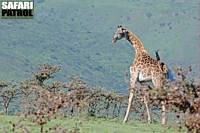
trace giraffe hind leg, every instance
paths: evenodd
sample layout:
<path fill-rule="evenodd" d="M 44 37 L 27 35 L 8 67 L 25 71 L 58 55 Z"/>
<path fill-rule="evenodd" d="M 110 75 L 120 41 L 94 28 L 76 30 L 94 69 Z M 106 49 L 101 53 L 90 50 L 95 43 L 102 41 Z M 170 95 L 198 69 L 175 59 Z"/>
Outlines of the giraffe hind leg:
<path fill-rule="evenodd" d="M 167 114 L 165 101 L 161 101 L 161 123 L 162 125 L 166 125 L 167 123 Z M 154 79 L 152 80 L 154 85 L 156 89 L 161 89 L 162 82 L 161 79 Z"/>
<path fill-rule="evenodd" d="M 150 111 L 148 104 L 147 97 L 145 94 L 144 98 L 144 102 L 147 114 L 148 120 L 148 124 L 152 123 L 151 122 L 151 118 Z"/>
<path fill-rule="evenodd" d="M 149 95 L 147 91 L 145 91 L 145 89 L 147 86 L 147 89 L 152 89 L 152 87 L 148 84 L 146 84 L 142 83 L 141 85 L 145 87 L 144 89 L 143 87 L 144 90 L 143 91 L 144 93 L 143 100 L 146 110 L 148 124 L 150 124 L 152 120 L 151 119 L 151 112 L 150 114 L 151 109 L 149 107 L 148 99 L 148 95 Z"/>

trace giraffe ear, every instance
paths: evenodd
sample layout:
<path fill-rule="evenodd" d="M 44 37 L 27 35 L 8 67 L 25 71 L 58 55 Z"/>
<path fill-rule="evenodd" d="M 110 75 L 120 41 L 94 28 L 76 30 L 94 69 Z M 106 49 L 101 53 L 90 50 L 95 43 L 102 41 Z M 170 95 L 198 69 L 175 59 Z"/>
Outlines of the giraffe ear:
<path fill-rule="evenodd" d="M 121 28 L 122 26 L 123 25 L 118 25 L 117 28 Z"/>

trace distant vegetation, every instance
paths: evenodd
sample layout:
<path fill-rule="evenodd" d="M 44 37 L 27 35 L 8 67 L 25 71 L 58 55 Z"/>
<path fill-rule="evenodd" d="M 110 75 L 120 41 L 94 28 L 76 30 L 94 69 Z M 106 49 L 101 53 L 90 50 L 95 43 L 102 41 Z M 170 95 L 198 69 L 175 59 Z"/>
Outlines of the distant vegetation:
<path fill-rule="evenodd" d="M 163 0 L 159 1 L 149 0 L 100 0 L 102 1 L 94 0 L 59 0 L 59 2 L 52 0 L 35 0 L 35 15 L 33 20 L 4 20 L 0 21 L 0 25 L 1 29 L 0 34 L 0 59 L 1 63 L 0 68 L 0 79 L 7 80 L 19 81 L 29 77 L 31 72 L 35 70 L 34 66 L 45 63 L 52 64 L 58 64 L 64 68 L 62 73 L 57 77 L 63 81 L 69 81 L 71 76 L 79 76 L 92 86 L 101 86 L 110 89 L 114 89 L 118 92 L 128 93 L 128 86 L 124 81 L 125 72 L 128 71 L 134 57 L 134 52 L 128 42 L 123 41 L 115 45 L 111 43 L 112 37 L 117 25 L 122 24 L 139 36 L 149 53 L 154 57 L 154 50 L 160 49 L 161 59 L 171 68 L 175 65 L 187 66 L 192 65 L 195 70 L 199 64 L 199 54 L 200 50 L 199 45 L 200 40 L 199 29 L 200 25 L 199 8 L 199 0 L 194 0 L 190 1 L 184 0 L 184 2 L 177 0 Z M 197 69 L 194 74 L 196 77 L 199 74 Z"/>
<path fill-rule="evenodd" d="M 53 77 L 62 69 L 58 66 L 54 66 L 45 64 L 39 67 L 38 71 L 33 73 L 32 77 L 19 83 L 15 83 L 3 81 L 0 82 L 0 97 L 2 110 L 2 114 L 8 115 L 9 114 L 14 114 L 20 116 L 21 121 L 10 121 L 12 128 L 8 129 L 4 128 L 10 123 L 4 124 L 4 122 L 0 123 L 2 131 L 10 131 L 15 132 L 15 130 L 19 130 L 29 132 L 33 131 L 23 122 L 28 121 L 39 128 L 41 133 L 46 132 L 50 132 L 59 130 L 68 133 L 68 129 L 58 125 L 51 125 L 56 127 L 55 128 L 47 126 L 51 121 L 68 118 L 78 118 L 82 116 L 89 118 L 93 117 L 94 118 L 116 119 L 121 120 L 125 112 L 127 104 L 127 95 L 118 94 L 114 92 L 105 89 L 88 86 L 84 81 L 77 77 L 73 77 L 69 82 L 61 82 Z M 188 78 L 188 75 L 192 70 L 190 66 L 188 69 L 174 68 L 176 75 L 176 80 L 170 81 L 166 81 L 164 86 L 162 88 L 154 89 L 148 89 L 149 84 L 141 84 L 140 89 L 138 88 L 135 94 L 132 110 L 132 114 L 130 118 L 139 122 L 147 122 L 147 117 L 146 108 L 144 104 L 144 95 L 146 96 L 146 100 L 151 113 L 152 121 L 154 123 L 160 122 L 161 117 L 160 114 L 161 102 L 165 103 L 167 112 L 171 112 L 168 115 L 169 121 L 168 126 L 172 124 L 174 125 L 173 129 L 182 132 L 187 128 L 188 132 L 197 133 L 200 131 L 200 120 L 199 113 L 200 102 L 199 97 L 200 86 Z M 79 129 L 75 129 L 72 133 L 79 133 Z M 1 116 L 5 119 L 6 119 L 6 116 Z M 173 121 L 169 120 L 173 118 Z"/>

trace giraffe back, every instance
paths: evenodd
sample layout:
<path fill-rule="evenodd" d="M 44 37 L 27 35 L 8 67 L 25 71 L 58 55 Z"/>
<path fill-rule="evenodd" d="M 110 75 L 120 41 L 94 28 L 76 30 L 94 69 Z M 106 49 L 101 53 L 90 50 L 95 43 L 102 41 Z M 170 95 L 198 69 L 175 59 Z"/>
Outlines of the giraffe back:
<path fill-rule="evenodd" d="M 157 79 L 165 78 L 164 77 L 165 73 L 167 73 L 167 69 L 166 65 L 161 65 L 160 61 L 158 61 L 154 59 L 145 51 L 141 52 L 137 54 L 133 63 L 131 67 L 135 67 L 136 70 L 137 68 L 138 74 L 138 80 L 141 81 L 146 81 L 150 80 L 158 78 Z"/>

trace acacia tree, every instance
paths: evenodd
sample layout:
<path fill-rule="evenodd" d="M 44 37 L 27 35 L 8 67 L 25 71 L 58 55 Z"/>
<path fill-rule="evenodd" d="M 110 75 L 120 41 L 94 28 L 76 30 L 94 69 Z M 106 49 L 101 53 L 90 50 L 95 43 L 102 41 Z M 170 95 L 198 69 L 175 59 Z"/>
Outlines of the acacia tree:
<path fill-rule="evenodd" d="M 200 133 L 200 115 L 199 117 L 200 111 L 200 86 L 192 80 L 188 78 L 191 71 L 192 71 L 191 67 L 188 67 L 188 69 L 185 69 L 176 67 L 175 69 L 174 67 L 174 71 L 176 75 L 176 80 L 172 81 L 166 81 L 166 82 L 162 88 L 155 90 L 156 89 L 148 90 L 148 91 L 149 99 L 148 99 L 150 104 L 156 106 L 160 106 L 162 101 L 165 101 L 167 110 L 175 113 L 178 119 L 177 123 L 180 125 L 176 125 L 181 129 L 181 127 L 185 126 L 188 128 L 188 132 L 191 133 Z"/>
<path fill-rule="evenodd" d="M 4 81 L 0 81 L 0 97 L 2 102 L 1 102 L 4 109 L 3 109 L 5 114 L 7 115 L 8 113 L 8 109 L 11 102 L 16 96 L 18 92 L 18 89 L 16 89 L 16 85 L 13 85 L 9 83 Z"/>
<path fill-rule="evenodd" d="M 39 67 L 38 71 L 33 74 L 32 78 L 21 82 L 20 87 L 21 91 L 23 95 L 22 103 L 25 115 L 26 116 L 31 115 L 33 119 L 33 121 L 41 127 L 41 132 L 43 132 L 43 127 L 47 122 L 48 121 L 55 117 L 55 113 L 57 113 L 59 109 L 65 105 L 65 100 L 67 99 L 65 96 L 66 94 L 59 92 L 62 86 L 61 82 L 55 81 L 53 81 L 53 75 L 60 70 L 60 67 L 46 64 L 44 64 Z"/>

